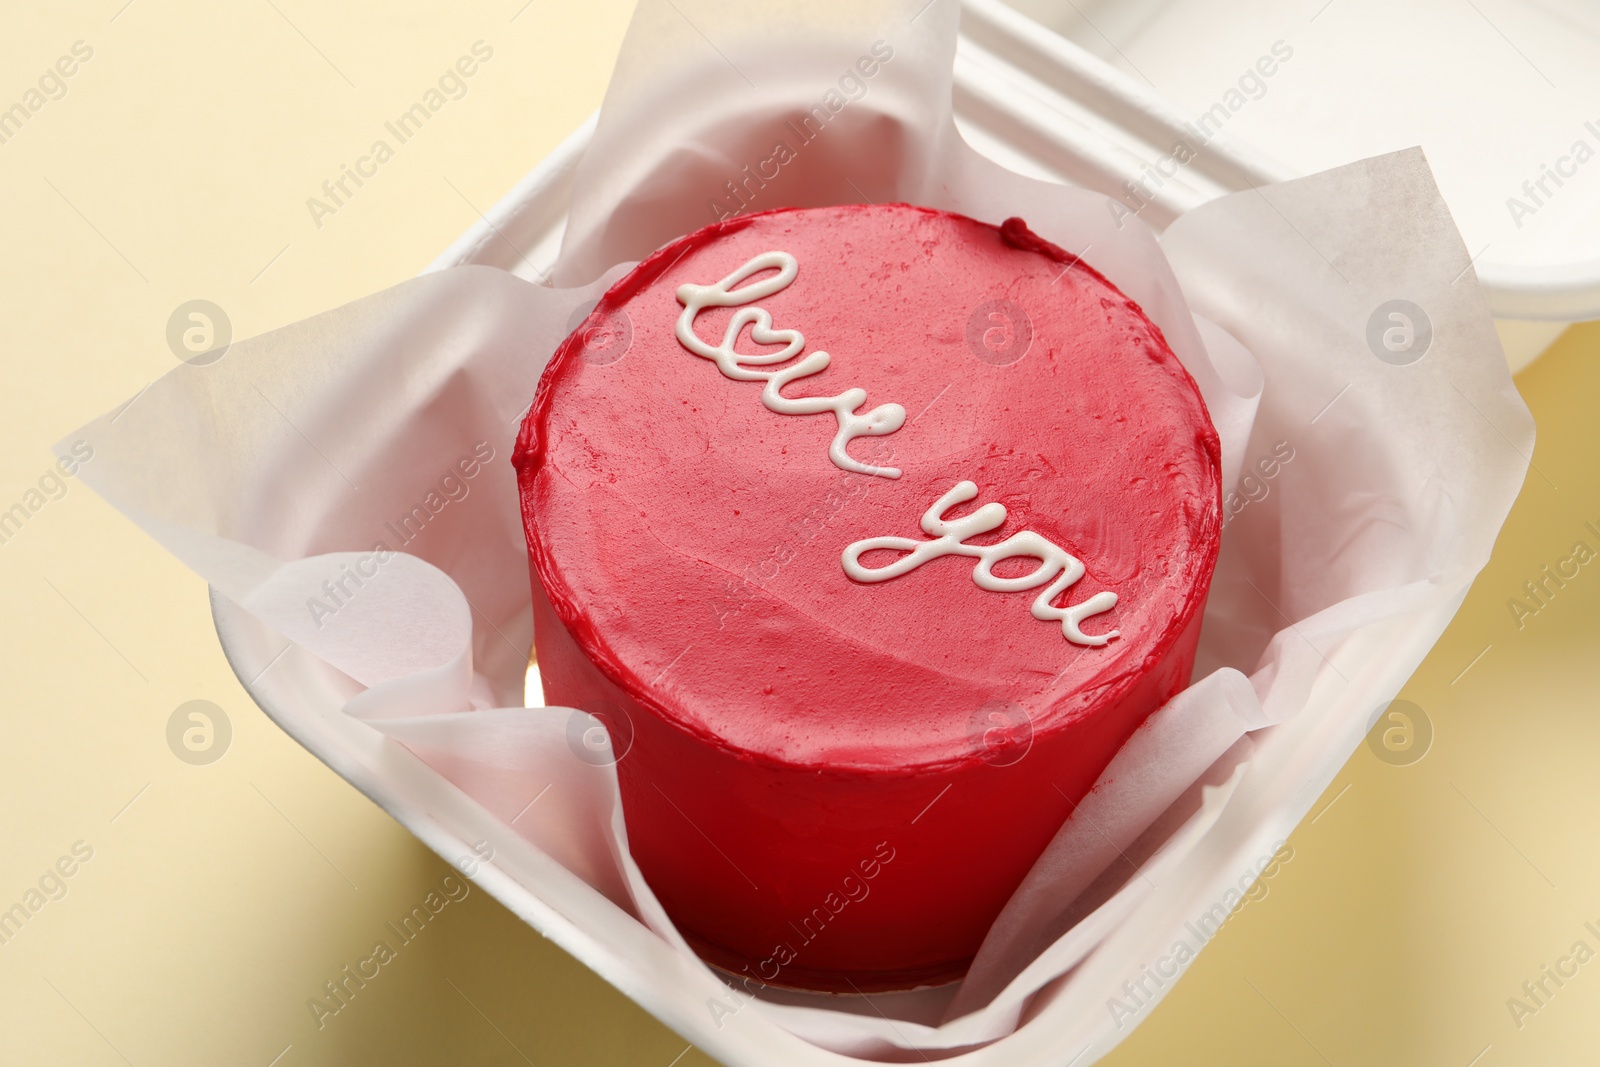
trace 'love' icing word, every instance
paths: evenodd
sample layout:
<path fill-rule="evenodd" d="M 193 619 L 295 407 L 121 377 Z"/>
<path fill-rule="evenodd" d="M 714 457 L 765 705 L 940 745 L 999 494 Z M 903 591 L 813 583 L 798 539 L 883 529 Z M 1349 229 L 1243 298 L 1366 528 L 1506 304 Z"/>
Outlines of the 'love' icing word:
<path fill-rule="evenodd" d="M 867 584 L 899 577 L 942 555 L 965 555 L 979 559 L 972 572 L 973 582 L 985 590 L 999 592 L 1023 591 L 1049 583 L 1032 604 L 1032 616 L 1042 621 L 1060 620 L 1065 639 L 1077 645 L 1097 647 L 1120 635 L 1115 629 L 1103 635 L 1086 635 L 1079 627 L 1084 619 L 1110 610 L 1117 602 L 1117 594 L 1102 590 L 1078 604 L 1062 608 L 1053 607 L 1054 599 L 1085 575 L 1084 563 L 1034 531 L 1020 531 L 991 546 L 965 545 L 967 539 L 995 530 L 1004 523 L 1008 511 L 998 502 L 987 503 L 965 517 L 947 520 L 942 517 L 946 511 L 977 496 L 978 490 L 972 481 L 962 481 L 936 501 L 924 514 L 919 525 L 933 540 L 883 536 L 854 542 L 845 549 L 840 562 L 850 578 Z M 1005 559 L 1038 559 L 1037 569 L 1018 577 L 1004 578 L 994 574 L 994 567 Z M 868 568 L 859 561 L 863 553 L 885 549 L 907 553 L 884 567 Z"/>
<path fill-rule="evenodd" d="M 827 453 L 834 464 L 843 470 L 893 479 L 901 477 L 899 468 L 871 466 L 851 458 L 845 449 L 850 441 L 857 437 L 892 434 L 905 423 L 905 410 L 900 404 L 883 404 L 859 415 L 856 411 L 868 398 L 865 389 L 851 388 L 833 397 L 784 397 L 781 390 L 793 381 L 822 372 L 831 362 L 827 352 L 815 351 L 788 368 L 770 371 L 749 369 L 782 363 L 799 354 L 806 343 L 798 329 L 773 329 L 771 314 L 758 306 L 737 311 L 728 323 L 721 344 L 710 346 L 694 332 L 694 319 L 707 307 L 741 307 L 781 291 L 794 281 L 799 269 L 796 258 L 787 252 L 771 251 L 757 255 L 713 285 L 682 284 L 677 290 L 677 300 L 685 306 L 676 323 L 676 336 L 680 344 L 695 355 L 715 361 L 724 376 L 738 381 L 764 381 L 761 400 L 770 411 L 786 415 L 807 415 L 833 411 L 839 427 Z M 785 345 L 780 351 L 754 354 L 739 353 L 734 346 L 747 326 L 756 345 Z M 775 269 L 778 274 L 735 289 L 755 274 Z"/>

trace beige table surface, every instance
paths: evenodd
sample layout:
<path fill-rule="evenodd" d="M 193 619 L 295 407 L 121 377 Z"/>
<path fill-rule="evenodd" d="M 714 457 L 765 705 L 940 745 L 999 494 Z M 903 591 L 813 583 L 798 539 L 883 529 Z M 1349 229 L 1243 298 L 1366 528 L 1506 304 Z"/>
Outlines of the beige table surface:
<path fill-rule="evenodd" d="M 93 52 L 0 149 L 0 347 L 4 353 L 0 507 L 41 505 L 0 544 L 0 647 L 6 648 L 0 745 L 0 906 L 41 905 L 0 947 L 0 1064 L 617 1064 L 688 1067 L 710 1061 L 475 889 L 319 1030 L 306 1001 L 448 870 L 438 858 L 279 731 L 249 701 L 219 653 L 202 583 L 80 484 L 46 482 L 50 442 L 128 397 L 174 364 L 164 336 L 172 309 L 196 297 L 217 302 L 242 338 L 410 278 L 598 105 L 630 5 L 473 0 L 442 5 L 251 0 L 225 5 L 103 0 L 91 4 L 9 5 L 0 31 L 0 109 L 19 101 L 61 57 Z M 1600 550 L 1600 326 L 1574 328 L 1518 381 L 1541 427 L 1536 466 L 1489 565 L 1448 634 L 1406 689 L 1437 731 L 1426 759 L 1397 768 L 1360 749 L 1292 839 L 1293 858 L 1229 924 L 1176 990 L 1106 1063 L 1529 1065 L 1600 1062 L 1600 963 L 1587 960 L 1518 1021 L 1507 1005 L 1582 942 L 1600 951 L 1600 866 L 1594 832 L 1600 805 L 1600 562 L 1589 564 L 1519 627 L 1506 602 L 1581 539 Z M 478 40 L 494 51 L 455 100 L 319 228 L 305 202 Z M 165 739 L 172 711 L 196 698 L 219 704 L 233 728 L 225 757 L 205 767 L 179 761 Z"/>

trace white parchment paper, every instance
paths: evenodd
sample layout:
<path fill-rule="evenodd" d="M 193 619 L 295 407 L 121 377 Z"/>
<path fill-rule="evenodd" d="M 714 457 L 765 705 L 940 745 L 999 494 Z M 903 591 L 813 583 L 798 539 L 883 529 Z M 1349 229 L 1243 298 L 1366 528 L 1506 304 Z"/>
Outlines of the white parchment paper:
<path fill-rule="evenodd" d="M 527 563 L 509 454 L 539 373 L 578 308 L 654 247 L 731 211 L 850 202 L 912 201 L 996 222 L 1012 215 L 1093 265 L 1144 307 L 1199 383 L 1222 439 L 1229 516 L 1193 684 L 1135 735 L 1015 893 L 963 984 L 867 1000 L 773 991 L 700 1006 L 701 990 L 650 988 L 653 1011 L 677 997 L 721 1028 L 732 1004 L 838 1053 L 889 1060 L 1001 1041 L 1048 1007 L 1054 1048 L 1106 1050 L 1131 1028 L 1109 999 L 1173 947 L 1207 885 L 1227 907 L 1259 869 L 1254 854 L 1298 820 L 1405 676 L 1363 683 L 1363 665 L 1379 642 L 1418 662 L 1482 565 L 1525 474 L 1533 437 L 1461 241 L 1417 149 L 1216 200 L 1179 219 L 1160 237 L 1095 193 L 1020 178 L 968 149 L 951 120 L 951 72 L 959 11 L 953 3 L 762 5 L 643 0 L 630 30 L 594 138 L 581 163 L 553 286 L 536 286 L 489 267 L 450 268 L 235 346 L 211 365 L 181 365 L 130 402 L 65 439 L 94 445 L 84 479 L 227 597 L 340 672 L 347 713 L 394 739 L 632 917 L 690 955 L 630 861 L 610 759 L 582 709 L 523 709 L 521 680 L 531 637 Z M 1382 345 L 1383 307 L 1400 299 L 1421 312 L 1427 338 L 1420 358 Z"/>

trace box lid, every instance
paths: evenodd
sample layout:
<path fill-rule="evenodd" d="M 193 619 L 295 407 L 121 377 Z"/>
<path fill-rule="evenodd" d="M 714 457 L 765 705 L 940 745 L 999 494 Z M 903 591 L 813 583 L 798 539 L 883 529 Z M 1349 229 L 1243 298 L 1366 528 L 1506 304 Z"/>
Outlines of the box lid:
<path fill-rule="evenodd" d="M 1010 151 L 977 135 L 985 152 L 1007 154 L 1009 165 L 1083 182 L 1124 200 L 1157 227 L 1204 199 L 1417 144 L 1425 149 L 1497 317 L 1569 321 L 1600 317 L 1600 106 L 1600 10 L 1579 0 L 1421 0 L 1400 6 L 1368 0 L 1323 0 L 1291 5 L 1265 0 L 965 0 L 957 83 L 970 112 L 998 93 L 1023 94 L 1036 104 L 1036 126 L 1074 126 L 1110 143 L 1068 159 L 1045 138 L 1009 137 Z M 1179 140 L 1202 151 L 1177 167 L 1168 159 Z M 1157 164 L 1175 174 L 1150 175 Z"/>

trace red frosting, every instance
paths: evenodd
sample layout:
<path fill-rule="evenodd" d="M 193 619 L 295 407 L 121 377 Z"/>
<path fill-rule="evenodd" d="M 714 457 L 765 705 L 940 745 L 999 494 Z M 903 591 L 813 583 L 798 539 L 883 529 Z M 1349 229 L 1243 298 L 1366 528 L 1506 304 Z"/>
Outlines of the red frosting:
<path fill-rule="evenodd" d="M 664 247 L 619 281 L 548 363 L 515 453 L 534 579 L 538 653 L 548 702 L 593 711 L 613 729 L 631 851 L 669 914 L 710 961 L 765 982 L 835 990 L 899 988 L 959 976 L 1008 896 L 1120 746 L 1156 707 L 1187 683 L 1220 533 L 1218 442 L 1194 384 L 1142 310 L 1094 271 L 1011 220 L 999 228 L 947 213 L 896 204 L 775 211 L 715 224 Z M 713 285 L 756 255 L 777 249 L 797 258 L 796 280 L 753 304 L 833 358 L 829 368 L 784 388 L 790 398 L 866 390 L 863 410 L 899 403 L 907 414 L 900 430 L 849 442 L 852 458 L 904 471 L 898 479 L 844 471 L 829 459 L 835 414 L 782 415 L 762 405 L 762 382 L 732 380 L 676 339 L 680 284 Z M 1086 634 L 1121 633 L 1102 647 L 1083 647 L 1029 612 L 1039 591 L 991 592 L 974 584 L 972 556 L 938 557 L 895 579 L 863 584 L 845 574 L 840 555 L 854 541 L 886 535 L 928 540 L 918 522 L 935 501 L 966 479 L 979 495 L 947 513 L 957 518 L 992 500 L 1005 505 L 1006 522 L 974 546 L 1030 529 L 1083 561 L 1087 574 L 1053 602 L 1060 608 L 1109 589 L 1117 605 L 1082 622 Z M 707 308 L 696 321 L 696 335 L 716 345 L 735 309 Z M 996 568 L 1002 578 L 1028 573 L 1038 561 L 1017 559 Z M 771 352 L 745 332 L 739 351 Z M 880 550 L 862 561 L 879 568 L 896 557 Z"/>

